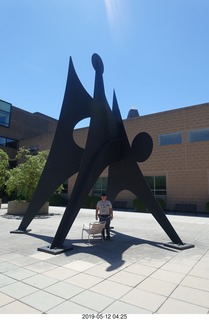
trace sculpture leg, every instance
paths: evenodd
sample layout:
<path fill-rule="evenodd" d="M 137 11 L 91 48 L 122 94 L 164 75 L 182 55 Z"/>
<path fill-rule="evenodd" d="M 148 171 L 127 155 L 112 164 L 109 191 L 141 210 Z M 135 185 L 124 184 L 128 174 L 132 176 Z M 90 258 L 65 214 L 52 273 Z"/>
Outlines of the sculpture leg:
<path fill-rule="evenodd" d="M 104 146 L 101 152 L 95 158 L 92 162 L 90 157 L 89 161 L 89 165 L 83 161 L 83 167 L 80 171 L 67 206 L 51 246 L 51 248 L 58 247 L 62 247 L 65 239 L 78 213 L 85 198 L 89 193 L 95 183 L 103 171 L 108 165 L 110 160 L 114 159 L 115 156 L 113 152 L 115 150 L 117 155 L 117 151 L 119 150 L 120 145 L 117 141 Z"/>
<path fill-rule="evenodd" d="M 123 161 L 112 164 L 109 167 L 108 193 L 110 200 L 114 199 L 117 194 L 122 190 L 129 190 L 135 194 L 139 198 L 140 198 L 169 237 L 174 243 L 183 245 L 183 243 L 171 224 L 152 193 L 143 176 L 138 166 L 135 162 L 129 161 Z"/>

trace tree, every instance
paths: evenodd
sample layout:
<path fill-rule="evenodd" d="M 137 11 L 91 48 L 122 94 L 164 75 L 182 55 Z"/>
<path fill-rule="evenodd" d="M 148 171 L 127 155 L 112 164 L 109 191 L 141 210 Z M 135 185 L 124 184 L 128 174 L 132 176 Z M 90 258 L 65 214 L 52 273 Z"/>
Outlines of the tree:
<path fill-rule="evenodd" d="M 8 174 L 9 162 L 9 158 L 6 152 L 4 152 L 1 148 L 0 150 L 0 190 L 5 187 L 6 179 Z"/>
<path fill-rule="evenodd" d="M 8 195 L 15 197 L 19 201 L 31 201 L 34 192 L 36 188 L 46 162 L 48 154 L 48 151 L 43 151 L 39 152 L 35 155 L 32 155 L 29 150 L 24 148 L 20 148 L 17 154 L 16 158 L 19 162 L 18 166 L 10 170 L 9 169 L 9 174 L 8 179 L 6 183 L 6 188 L 5 190 Z"/>

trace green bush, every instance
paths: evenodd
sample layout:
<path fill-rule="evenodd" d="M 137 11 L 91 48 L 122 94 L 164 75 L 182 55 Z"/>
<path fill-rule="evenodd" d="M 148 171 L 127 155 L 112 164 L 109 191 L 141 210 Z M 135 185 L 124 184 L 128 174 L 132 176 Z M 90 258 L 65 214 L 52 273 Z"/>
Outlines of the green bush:
<path fill-rule="evenodd" d="M 208 202 L 205 204 L 205 208 L 208 213 L 209 211 L 209 202 Z"/>
<path fill-rule="evenodd" d="M 164 199 L 160 198 L 156 198 L 156 199 L 158 202 L 161 208 L 164 210 L 166 209 L 166 203 Z"/>
<path fill-rule="evenodd" d="M 135 198 L 132 203 L 135 210 L 141 212 L 148 212 L 147 208 L 146 207 L 142 201 L 138 198 Z"/>
<path fill-rule="evenodd" d="M 30 151 L 24 148 L 20 148 L 20 150 L 18 151 L 16 159 L 19 160 L 18 166 L 10 170 L 9 171 L 9 177 L 6 183 L 6 188 L 5 190 L 8 196 L 13 196 L 16 200 L 21 201 L 31 201 L 34 191 L 36 188 L 41 175 L 45 165 L 48 154 L 48 152 L 44 151 L 38 152 L 38 155 L 31 155 Z"/>
<path fill-rule="evenodd" d="M 9 158 L 6 152 L 4 152 L 1 148 L 0 151 L 0 190 L 1 188 L 3 189 L 5 185 L 8 174 L 9 162 Z"/>
<path fill-rule="evenodd" d="M 50 198 L 49 201 L 49 205 L 52 206 L 66 206 L 68 201 L 67 200 L 67 199 L 62 196 L 62 195 L 58 193 L 54 193 Z"/>
<path fill-rule="evenodd" d="M 87 196 L 85 200 L 84 199 L 83 207 L 93 209 L 97 208 L 96 207 L 97 202 L 100 200 L 100 197 L 96 196 Z"/>
<path fill-rule="evenodd" d="M 132 203 L 135 210 L 141 212 L 149 212 L 149 211 L 144 204 L 139 198 L 135 198 Z M 156 199 L 158 202 L 161 208 L 164 210 L 166 209 L 166 203 L 164 199 L 160 198 L 156 198 Z"/>
<path fill-rule="evenodd" d="M 24 148 L 20 148 L 17 154 L 16 158 L 19 162 L 18 166 L 8 171 L 8 179 L 6 182 L 6 186 L 5 191 L 9 197 L 18 201 L 26 201 L 30 202 L 33 196 L 33 194 L 37 186 L 42 173 L 46 163 L 48 155 L 48 151 L 39 151 L 36 155 L 32 155 L 29 150 Z M 57 192 L 61 192 L 62 186 L 57 189 Z"/>

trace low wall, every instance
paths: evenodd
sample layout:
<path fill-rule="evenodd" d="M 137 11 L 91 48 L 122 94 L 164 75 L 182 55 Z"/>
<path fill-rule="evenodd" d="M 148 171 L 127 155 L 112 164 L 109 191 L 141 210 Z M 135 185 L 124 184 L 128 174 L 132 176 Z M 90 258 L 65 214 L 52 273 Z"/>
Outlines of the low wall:
<path fill-rule="evenodd" d="M 30 203 L 28 202 L 8 201 L 8 207 L 7 214 L 16 215 L 24 215 Z M 36 214 L 39 215 L 43 215 L 48 214 L 49 204 L 49 202 L 46 202 L 42 207 L 38 213 Z"/>

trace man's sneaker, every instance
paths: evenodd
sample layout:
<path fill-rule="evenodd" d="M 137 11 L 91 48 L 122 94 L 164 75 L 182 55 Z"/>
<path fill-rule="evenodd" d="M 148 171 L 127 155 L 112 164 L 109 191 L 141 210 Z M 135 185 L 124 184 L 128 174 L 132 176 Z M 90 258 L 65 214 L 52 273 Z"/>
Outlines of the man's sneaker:
<path fill-rule="evenodd" d="M 110 236 L 108 236 L 107 235 L 106 240 L 110 240 Z"/>

